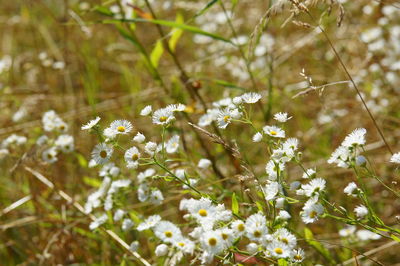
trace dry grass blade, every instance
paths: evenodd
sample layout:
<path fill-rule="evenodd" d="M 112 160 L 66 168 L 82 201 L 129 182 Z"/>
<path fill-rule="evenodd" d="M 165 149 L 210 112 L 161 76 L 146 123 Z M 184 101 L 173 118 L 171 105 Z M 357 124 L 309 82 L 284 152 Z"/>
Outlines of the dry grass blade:
<path fill-rule="evenodd" d="M 7 207 L 3 209 L 0 213 L 0 217 L 1 216 L 15 209 L 32 199 L 32 197 L 33 196 L 30 195 L 26 196 L 13 203 Z"/>
<path fill-rule="evenodd" d="M 28 217 L 21 218 L 6 224 L 4 224 L 0 226 L 0 230 L 4 231 L 10 228 L 12 228 L 29 224 L 38 220 L 39 219 L 35 216 L 26 216 Z"/>
<path fill-rule="evenodd" d="M 148 266 L 152 265 L 143 258 L 137 252 L 130 250 L 130 246 L 123 240 L 114 232 L 110 230 L 102 228 L 101 229 L 120 245 L 124 248 L 126 252 L 132 255 L 139 261 L 144 265 Z M 82 205 L 75 201 L 68 194 L 61 190 L 56 190 L 56 193 L 69 203 L 73 205 L 76 209 L 86 216 L 92 220 L 94 220 L 97 218 L 95 216 L 90 214 L 86 214 Z M 54 187 L 53 183 L 41 174 L 38 172 L 29 167 L 25 167 L 25 170 L 29 172 L 40 181 L 47 186 L 52 189 L 54 189 Z"/>
<path fill-rule="evenodd" d="M 342 263 L 339 265 L 348 265 L 354 263 L 363 258 L 367 256 L 369 256 L 376 253 L 393 246 L 398 244 L 400 243 L 396 241 L 393 241 L 389 242 L 376 248 L 366 252 Z"/>

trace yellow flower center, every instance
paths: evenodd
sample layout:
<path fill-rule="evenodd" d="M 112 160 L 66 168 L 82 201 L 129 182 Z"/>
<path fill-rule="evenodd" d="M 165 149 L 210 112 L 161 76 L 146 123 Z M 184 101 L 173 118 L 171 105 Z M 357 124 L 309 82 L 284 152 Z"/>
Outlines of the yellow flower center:
<path fill-rule="evenodd" d="M 107 156 L 107 152 L 104 150 L 102 150 L 102 152 L 101 150 L 99 154 L 101 158 L 106 158 Z"/>
<path fill-rule="evenodd" d="M 178 244 L 180 247 L 184 247 L 185 245 L 186 244 L 182 242 L 178 242 Z"/>
<path fill-rule="evenodd" d="M 317 212 L 315 211 L 311 211 L 309 216 L 311 217 L 309 218 L 315 218 L 317 216 Z"/>
<path fill-rule="evenodd" d="M 47 155 L 48 159 L 52 159 L 53 157 L 53 155 L 49 153 Z"/>
<path fill-rule="evenodd" d="M 284 251 L 280 248 L 276 248 L 274 249 L 275 253 L 280 254 L 284 253 L 282 252 Z"/>
<path fill-rule="evenodd" d="M 272 130 L 270 132 L 271 135 L 277 135 L 277 132 Z"/>
<path fill-rule="evenodd" d="M 134 161 L 138 160 L 139 156 L 138 154 L 133 154 L 131 158 L 133 161 Z"/>
<path fill-rule="evenodd" d="M 280 239 L 281 241 L 282 242 L 286 244 L 290 243 L 289 242 L 287 238 L 282 238 Z"/>
<path fill-rule="evenodd" d="M 126 128 L 123 126 L 118 126 L 117 129 L 118 132 L 125 132 Z"/>
<path fill-rule="evenodd" d="M 259 230 L 255 230 L 257 231 L 253 231 L 255 232 L 253 233 L 255 237 L 259 238 L 261 236 L 261 232 Z"/>
<path fill-rule="evenodd" d="M 303 259 L 301 255 L 297 254 L 294 256 L 295 261 L 296 260 L 300 260 L 299 261 Z"/>
<path fill-rule="evenodd" d="M 203 217 L 207 216 L 208 214 L 206 210 L 204 209 L 200 209 L 198 212 L 199 215 Z"/>
<path fill-rule="evenodd" d="M 173 235 L 171 231 L 165 231 L 164 234 L 166 237 L 171 238 Z"/>
<path fill-rule="evenodd" d="M 210 238 L 209 237 L 208 242 L 210 246 L 215 246 L 217 243 L 217 239 L 215 238 Z"/>
<path fill-rule="evenodd" d="M 241 232 L 245 230 L 245 228 L 244 224 L 240 223 L 237 227 L 237 229 Z"/>
<path fill-rule="evenodd" d="M 224 233 L 222 233 L 221 236 L 224 240 L 228 239 L 228 235 Z"/>
<path fill-rule="evenodd" d="M 160 122 L 164 122 L 167 121 L 167 117 L 166 116 L 162 116 L 159 118 Z"/>
<path fill-rule="evenodd" d="M 227 115 L 223 117 L 224 122 L 226 122 L 227 123 L 231 117 L 228 115 Z"/>

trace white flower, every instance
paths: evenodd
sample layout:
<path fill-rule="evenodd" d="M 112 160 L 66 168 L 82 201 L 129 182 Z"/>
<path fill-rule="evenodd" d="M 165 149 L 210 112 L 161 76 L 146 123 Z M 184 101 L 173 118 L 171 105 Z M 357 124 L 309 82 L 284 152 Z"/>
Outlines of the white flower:
<path fill-rule="evenodd" d="M 82 124 L 81 130 L 88 130 L 92 128 L 97 125 L 101 118 L 100 117 L 96 117 L 95 119 L 89 121 L 87 124 L 83 125 Z"/>
<path fill-rule="evenodd" d="M 348 237 L 354 234 L 356 230 L 356 226 L 352 225 L 350 225 L 340 230 L 339 231 L 339 235 L 342 237 Z"/>
<path fill-rule="evenodd" d="M 273 240 L 272 242 L 268 244 L 267 249 L 273 257 L 280 258 L 286 258 L 290 257 L 291 253 L 291 248 L 283 243 L 279 241 Z"/>
<path fill-rule="evenodd" d="M 254 254 L 258 252 L 258 245 L 255 243 L 252 242 L 250 243 L 246 246 L 246 250 L 251 254 Z"/>
<path fill-rule="evenodd" d="M 150 105 L 145 106 L 141 111 L 140 114 L 142 116 L 146 116 L 150 115 L 152 111 L 152 106 Z"/>
<path fill-rule="evenodd" d="M 309 184 L 303 185 L 302 186 L 302 190 L 304 191 L 304 195 L 310 197 L 316 194 L 318 194 L 325 189 L 326 183 L 327 182 L 323 179 L 321 178 L 318 178 L 311 180 Z"/>
<path fill-rule="evenodd" d="M 109 139 L 114 139 L 116 137 L 117 133 L 117 132 L 110 127 L 109 127 L 105 129 L 104 129 L 103 133 L 106 138 Z"/>
<path fill-rule="evenodd" d="M 356 195 L 357 194 L 353 194 L 355 190 L 359 189 L 358 188 L 356 184 L 357 183 L 352 182 L 350 183 L 345 187 L 343 191 L 345 191 L 343 192 L 347 194 L 347 195 L 355 197 Z"/>
<path fill-rule="evenodd" d="M 238 105 L 242 103 L 243 101 L 242 97 L 234 97 L 232 101 L 235 105 Z"/>
<path fill-rule="evenodd" d="M 367 133 L 366 129 L 362 128 L 358 128 L 354 130 L 345 138 L 346 139 L 342 142 L 341 146 L 345 147 L 349 147 L 363 145 L 366 143 L 365 137 L 366 131 Z"/>
<path fill-rule="evenodd" d="M 296 246 L 297 242 L 297 238 L 285 228 L 280 228 L 276 230 L 276 231 L 273 235 L 273 236 L 276 240 L 281 242 L 286 245 L 290 248 L 294 248 Z"/>
<path fill-rule="evenodd" d="M 116 167 L 114 163 L 110 162 L 111 163 L 106 163 L 101 169 L 99 172 L 99 175 L 103 177 L 107 176 L 116 177 L 117 177 L 120 172 L 120 168 Z"/>
<path fill-rule="evenodd" d="M 153 114 L 152 118 L 152 122 L 155 124 L 164 125 L 169 123 L 173 120 L 175 119 L 173 112 L 174 111 L 168 108 L 164 108 L 162 109 L 156 110 Z"/>
<path fill-rule="evenodd" d="M 61 149 L 64 153 L 68 153 L 73 151 L 74 149 L 74 139 L 72 136 L 68 135 L 60 135 L 55 141 L 55 146 Z"/>
<path fill-rule="evenodd" d="M 108 219 L 108 216 L 105 214 L 103 214 L 103 215 L 97 218 L 92 222 L 91 223 L 89 226 L 90 230 L 93 230 L 97 228 L 101 225 L 105 223 Z"/>
<path fill-rule="evenodd" d="M 21 121 L 25 116 L 26 118 L 27 113 L 28 113 L 26 109 L 23 107 L 21 107 L 18 111 L 13 114 L 12 119 L 13 122 L 17 122 Z"/>
<path fill-rule="evenodd" d="M 157 225 L 157 223 L 161 221 L 161 217 L 158 215 L 153 215 L 151 216 L 150 216 L 143 222 L 138 225 L 137 228 L 138 231 L 143 231 L 152 228 Z"/>
<path fill-rule="evenodd" d="M 304 179 L 313 178 L 316 176 L 316 172 L 315 169 L 310 168 L 306 170 L 304 174 L 303 172 L 302 178 Z"/>
<path fill-rule="evenodd" d="M 131 123 L 132 122 L 130 122 L 126 120 L 114 120 L 110 125 L 111 130 L 115 132 L 115 134 L 126 134 L 132 131 L 133 127 Z"/>
<path fill-rule="evenodd" d="M 354 210 L 355 213 L 358 218 L 362 218 L 366 216 L 368 213 L 368 209 L 363 205 L 358 205 Z"/>
<path fill-rule="evenodd" d="M 147 142 L 145 146 L 145 152 L 152 156 L 156 150 L 157 148 L 157 144 L 154 142 Z"/>
<path fill-rule="evenodd" d="M 285 131 L 278 127 L 274 126 L 264 126 L 263 129 L 264 133 L 272 137 L 279 138 L 285 138 Z"/>
<path fill-rule="evenodd" d="M 349 161 L 350 154 L 349 149 L 343 146 L 339 146 L 332 154 L 328 161 L 329 164 L 335 163 L 340 167 L 345 168 L 349 167 L 348 161 Z"/>
<path fill-rule="evenodd" d="M 266 225 L 266 217 L 260 213 L 258 213 L 252 215 L 246 219 L 245 228 L 246 232 L 246 236 L 251 240 L 261 242 L 262 238 L 268 233 L 268 229 Z"/>
<path fill-rule="evenodd" d="M 8 153 L 10 153 L 8 149 L 5 149 L 1 148 L 0 151 L 0 160 L 5 159 L 3 158 L 8 157 L 6 156 L 10 154 Z"/>
<path fill-rule="evenodd" d="M 224 109 L 219 111 L 217 119 L 218 127 L 224 129 L 231 123 L 231 121 L 234 117 L 233 111 L 231 109 L 227 108 Z"/>
<path fill-rule="evenodd" d="M 360 155 L 356 157 L 356 165 L 361 166 L 365 166 L 367 161 L 365 157 L 361 155 Z"/>
<path fill-rule="evenodd" d="M 255 103 L 259 101 L 260 100 L 262 96 L 258 93 L 250 92 L 251 93 L 246 93 L 241 96 L 241 97 L 243 100 L 245 102 L 249 104 Z"/>
<path fill-rule="evenodd" d="M 211 161 L 207 159 L 202 158 L 204 159 L 200 159 L 197 166 L 202 169 L 206 169 L 211 165 Z"/>
<path fill-rule="evenodd" d="M 46 135 L 44 135 L 40 136 L 36 141 L 36 144 L 40 146 L 48 143 L 49 139 Z"/>
<path fill-rule="evenodd" d="M 113 147 L 110 145 L 103 143 L 101 143 L 96 145 L 91 154 L 92 155 L 92 159 L 98 164 L 104 164 L 109 161 L 113 152 Z"/>
<path fill-rule="evenodd" d="M 138 250 L 139 246 L 139 242 L 137 241 L 133 241 L 130 245 L 129 250 L 135 252 Z"/>
<path fill-rule="evenodd" d="M 137 142 L 138 143 L 143 143 L 145 141 L 145 137 L 142 133 L 138 132 L 133 139 L 133 141 Z"/>
<path fill-rule="evenodd" d="M 273 162 L 275 161 L 271 160 L 267 163 L 266 168 L 266 172 L 268 175 L 269 180 L 276 180 L 279 174 L 285 169 L 285 165 L 281 163 Z"/>
<path fill-rule="evenodd" d="M 134 224 L 132 220 L 128 218 L 125 218 L 122 223 L 122 226 L 121 227 L 123 231 L 127 231 L 128 230 L 134 226 Z"/>
<path fill-rule="evenodd" d="M 253 135 L 252 141 L 255 142 L 260 142 L 262 139 L 262 134 L 259 132 L 257 132 L 257 133 Z"/>
<path fill-rule="evenodd" d="M 52 147 L 48 149 L 42 152 L 42 158 L 45 162 L 49 163 L 53 163 L 57 161 L 57 151 L 56 147 Z"/>
<path fill-rule="evenodd" d="M 400 164 L 400 152 L 393 154 L 391 158 L 390 157 L 390 162 L 398 164 Z"/>
<path fill-rule="evenodd" d="M 180 229 L 174 224 L 168 221 L 161 221 L 156 224 L 156 225 L 154 229 L 154 232 L 157 237 L 163 241 L 167 243 L 174 243 L 178 240 L 182 238 L 182 235 Z"/>
<path fill-rule="evenodd" d="M 158 257 L 167 255 L 168 251 L 168 246 L 164 244 L 161 244 L 157 246 L 155 250 L 156 257 L 157 255 Z"/>
<path fill-rule="evenodd" d="M 302 184 L 298 181 L 295 181 L 291 183 L 290 186 L 290 190 L 293 191 L 297 190 L 301 185 Z"/>
<path fill-rule="evenodd" d="M 277 182 L 271 182 L 265 186 L 265 190 L 264 192 L 265 196 L 265 200 L 267 201 L 271 200 L 275 198 L 279 191 L 279 183 Z"/>
<path fill-rule="evenodd" d="M 151 203 L 156 205 L 160 205 L 164 199 L 162 192 L 158 189 L 153 189 L 155 190 L 152 190 L 149 196 L 149 202 L 151 202 Z"/>
<path fill-rule="evenodd" d="M 380 235 L 375 233 L 368 230 L 360 230 L 356 232 L 356 234 L 359 239 L 363 241 L 372 240 L 376 240 L 381 238 L 381 236 Z"/>
<path fill-rule="evenodd" d="M 288 212 L 284 210 L 280 210 L 278 217 L 277 217 L 278 219 L 287 220 L 291 218 L 291 216 Z"/>
<path fill-rule="evenodd" d="M 129 168 L 136 169 L 138 166 L 138 159 L 140 158 L 140 154 L 139 150 L 135 147 L 132 147 L 125 151 L 124 158 L 127 164 L 128 169 Z"/>
<path fill-rule="evenodd" d="M 114 221 L 118 221 L 122 219 L 126 212 L 120 209 L 119 209 L 115 211 L 113 218 Z"/>
<path fill-rule="evenodd" d="M 304 260 L 305 256 L 304 250 L 300 248 L 296 250 L 293 250 L 292 260 L 296 263 L 300 263 Z"/>
<path fill-rule="evenodd" d="M 231 228 L 236 236 L 238 237 L 242 236 L 245 232 L 245 227 L 246 229 L 244 222 L 240 220 L 237 220 L 231 223 Z"/>
<path fill-rule="evenodd" d="M 187 107 L 183 104 L 179 103 L 180 104 L 171 104 L 166 107 L 166 109 L 168 109 L 172 111 L 173 112 L 181 112 L 185 110 L 186 108 Z"/>
<path fill-rule="evenodd" d="M 183 239 L 178 240 L 175 244 L 176 247 L 182 251 L 187 254 L 193 254 L 195 247 L 195 243 L 192 241 L 186 238 L 181 238 Z"/>
<path fill-rule="evenodd" d="M 210 254 L 214 255 L 218 254 L 223 251 L 224 247 L 223 241 L 219 233 L 215 231 L 208 231 L 204 233 L 200 239 L 201 244 L 203 249 L 209 253 Z"/>
<path fill-rule="evenodd" d="M 179 135 L 174 135 L 174 136 L 170 138 L 166 144 L 166 148 L 165 146 L 166 152 L 171 154 L 176 152 L 178 150 L 179 146 L 179 139 L 180 139 Z"/>
<path fill-rule="evenodd" d="M 313 223 L 318 220 L 318 217 L 324 212 L 324 208 L 320 203 L 316 203 L 314 200 L 310 200 L 308 201 L 307 201 L 302 210 L 301 217 L 304 223 L 308 224 L 309 223 Z"/>
<path fill-rule="evenodd" d="M 293 117 L 289 117 L 287 113 L 282 112 L 278 112 L 280 113 L 277 113 L 273 116 L 275 117 L 273 118 L 279 122 L 283 123 L 287 121 Z"/>

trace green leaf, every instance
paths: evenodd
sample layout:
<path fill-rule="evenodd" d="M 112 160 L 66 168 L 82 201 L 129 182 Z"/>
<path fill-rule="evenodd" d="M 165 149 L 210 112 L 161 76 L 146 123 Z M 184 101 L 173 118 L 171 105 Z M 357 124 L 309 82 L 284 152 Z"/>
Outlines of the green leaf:
<path fill-rule="evenodd" d="M 258 201 L 256 201 L 256 204 L 259 211 L 263 212 L 263 208 L 262 204 Z"/>
<path fill-rule="evenodd" d="M 151 63 L 155 69 L 156 67 L 157 69 L 159 61 L 164 51 L 163 45 L 161 40 L 158 40 L 153 50 L 150 55 L 150 59 Z"/>
<path fill-rule="evenodd" d="M 305 239 L 307 243 L 313 247 L 323 256 L 328 260 L 331 265 L 337 264 L 333 258 L 330 253 L 321 243 L 314 239 L 314 237 L 312 231 L 306 227 L 307 228 L 304 228 Z"/>
<path fill-rule="evenodd" d="M 213 33 L 207 32 L 199 28 L 192 26 L 187 25 L 183 23 L 178 23 L 173 21 L 161 20 L 150 20 L 138 18 L 134 18 L 136 19 L 112 19 L 104 20 L 101 22 L 106 23 L 115 23 L 115 21 L 129 22 L 136 23 L 151 23 L 164 26 L 176 28 L 180 29 L 196 34 L 207 36 L 211 38 L 229 43 L 233 45 L 234 45 L 231 41 L 223 37 Z"/>
<path fill-rule="evenodd" d="M 247 90 L 246 89 L 242 87 L 240 87 L 232 83 L 222 80 L 214 79 L 216 80 L 213 80 L 215 83 L 221 86 L 229 88 L 237 89 L 243 91 Z"/>
<path fill-rule="evenodd" d="M 168 43 L 169 47 L 172 51 L 175 51 L 176 46 L 179 39 L 183 33 L 183 30 L 181 29 L 173 29 L 171 32 L 171 38 L 170 38 Z M 179 23 L 184 23 L 184 21 L 183 16 L 179 13 L 178 13 L 176 18 L 176 22 Z"/>
<path fill-rule="evenodd" d="M 233 214 L 238 215 L 239 209 L 239 205 L 237 200 L 236 195 L 234 192 L 232 195 L 232 210 Z"/>
<path fill-rule="evenodd" d="M 203 14 L 212 6 L 219 1 L 217 0 L 212 0 L 208 2 L 204 8 L 203 8 L 195 14 L 194 18 L 195 18 Z"/>
<path fill-rule="evenodd" d="M 86 159 L 83 155 L 79 153 L 75 153 L 77 159 L 80 166 L 84 168 L 87 168 L 88 163 Z"/>
<path fill-rule="evenodd" d="M 84 178 L 83 176 L 83 182 L 88 185 L 94 187 L 100 187 L 101 183 L 98 179 L 85 176 Z"/>
<path fill-rule="evenodd" d="M 113 15 L 113 14 L 107 7 L 101 6 L 97 6 L 95 7 L 95 11 L 96 11 L 101 14 L 104 15 L 112 17 Z"/>
<path fill-rule="evenodd" d="M 278 260 L 278 265 L 281 266 L 287 266 L 288 264 L 288 262 L 284 259 L 282 258 Z"/>
<path fill-rule="evenodd" d="M 392 234 L 390 235 L 392 239 L 398 242 L 400 242 L 400 238 Z"/>

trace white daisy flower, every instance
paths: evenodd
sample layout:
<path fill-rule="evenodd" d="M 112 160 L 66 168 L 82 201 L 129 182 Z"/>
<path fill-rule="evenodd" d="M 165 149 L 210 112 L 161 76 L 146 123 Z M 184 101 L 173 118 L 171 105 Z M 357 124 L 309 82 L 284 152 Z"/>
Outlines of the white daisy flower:
<path fill-rule="evenodd" d="M 266 220 L 265 216 L 260 213 L 258 213 L 252 215 L 246 219 L 245 227 L 246 233 L 246 235 L 250 240 L 255 241 L 261 242 L 264 236 L 268 233 L 268 229 L 266 225 Z"/>
<path fill-rule="evenodd" d="M 246 229 L 244 222 L 240 220 L 237 220 L 231 223 L 231 228 L 233 231 L 235 236 L 238 237 L 242 236 L 245 232 L 245 227 Z"/>
<path fill-rule="evenodd" d="M 167 221 L 161 221 L 156 224 L 156 225 L 154 229 L 154 232 L 156 236 L 164 242 L 169 243 L 174 243 L 178 240 L 182 238 L 182 235 L 180 230 L 176 225 L 171 222 Z"/>
<path fill-rule="evenodd" d="M 257 133 L 253 135 L 252 140 L 254 142 L 260 142 L 262 139 L 262 134 L 259 132 L 257 132 Z"/>
<path fill-rule="evenodd" d="M 313 223 L 318 220 L 319 216 L 324 212 L 324 207 L 319 203 L 317 203 L 313 200 L 309 201 L 307 201 L 302 210 L 301 217 L 304 223 L 308 224 L 309 223 Z"/>
<path fill-rule="evenodd" d="M 311 180 L 309 184 L 303 185 L 302 186 L 302 190 L 304 191 L 304 195 L 310 197 L 314 195 L 318 195 L 319 193 L 325 189 L 326 184 L 326 180 L 325 180 L 321 178 L 317 178 L 312 180 Z"/>
<path fill-rule="evenodd" d="M 219 233 L 215 231 L 208 231 L 204 233 L 200 239 L 201 244 L 202 248 L 210 254 L 215 255 L 221 253 L 224 249 L 224 243 Z"/>
<path fill-rule="evenodd" d="M 349 225 L 344 228 L 340 230 L 339 231 L 339 235 L 342 237 L 347 237 L 351 236 L 355 233 L 356 229 L 356 226 L 352 225 Z"/>
<path fill-rule="evenodd" d="M 285 131 L 278 127 L 274 126 L 264 126 L 263 129 L 264 133 L 272 137 L 279 138 L 285 138 Z"/>
<path fill-rule="evenodd" d="M 390 162 L 398 164 L 400 164 L 400 152 L 393 154 L 391 158 L 390 157 Z"/>
<path fill-rule="evenodd" d="M 315 178 L 316 174 L 316 170 L 312 168 L 307 169 L 303 174 L 302 177 L 304 179 L 312 178 Z"/>
<path fill-rule="evenodd" d="M 366 141 L 365 136 L 367 132 L 366 129 L 362 128 L 358 128 L 352 131 L 345 139 L 342 143 L 341 146 L 348 147 L 358 146 L 365 145 Z"/>
<path fill-rule="evenodd" d="M 152 156 L 154 155 L 154 151 L 155 152 L 157 148 L 157 144 L 154 142 L 147 142 L 145 146 L 145 152 Z"/>
<path fill-rule="evenodd" d="M 180 139 L 179 135 L 174 135 L 174 136 L 170 138 L 166 144 L 166 146 L 165 148 L 167 153 L 171 154 L 176 152 L 178 150 L 179 146 L 179 139 Z"/>
<path fill-rule="evenodd" d="M 303 249 L 300 248 L 296 250 L 293 250 L 293 255 L 292 255 L 293 257 L 292 258 L 293 262 L 297 263 L 301 263 L 304 259 L 305 257 L 305 253 Z"/>
<path fill-rule="evenodd" d="M 135 147 L 132 147 L 125 151 L 124 158 L 127 164 L 127 167 L 130 168 L 136 169 L 138 166 L 138 159 L 140 158 L 140 154 L 139 150 Z"/>
<path fill-rule="evenodd" d="M 376 240 L 380 239 L 381 237 L 380 235 L 375 233 L 368 230 L 360 230 L 356 232 L 356 235 L 361 241 Z"/>
<path fill-rule="evenodd" d="M 339 146 L 332 154 L 328 161 L 329 165 L 330 164 L 336 163 L 339 167 L 345 168 L 347 168 L 349 167 L 349 163 L 350 154 L 349 149 L 343 146 Z"/>
<path fill-rule="evenodd" d="M 179 103 L 180 104 L 171 104 L 166 107 L 168 109 L 172 111 L 173 112 L 181 112 L 185 110 L 186 108 L 187 107 L 183 104 Z"/>
<path fill-rule="evenodd" d="M 149 197 L 149 202 L 156 205 L 160 205 L 163 202 L 164 198 L 162 192 L 158 189 L 153 189 L 150 194 Z"/>
<path fill-rule="evenodd" d="M 283 112 L 279 112 L 279 113 L 274 114 L 274 119 L 278 121 L 279 122 L 283 123 L 287 121 L 293 117 L 289 117 L 287 113 Z"/>
<path fill-rule="evenodd" d="M 162 108 L 164 109 L 159 109 L 154 112 L 152 118 L 152 122 L 155 124 L 164 125 L 169 123 L 173 120 L 175 119 L 173 112 L 173 111 L 167 108 Z"/>
<path fill-rule="evenodd" d="M 201 159 L 200 159 L 197 166 L 202 169 L 206 169 L 211 166 L 211 161 L 207 159 L 203 158 Z"/>
<path fill-rule="evenodd" d="M 109 161 L 109 160 L 111 157 L 113 152 L 113 148 L 111 145 L 103 143 L 101 143 L 96 145 L 91 154 L 92 155 L 92 159 L 98 164 L 104 164 Z"/>
<path fill-rule="evenodd" d="M 276 180 L 279 174 L 285 169 L 285 165 L 284 164 L 279 162 L 275 162 L 272 160 L 271 160 L 267 163 L 266 168 L 266 172 L 268 175 L 268 179 L 274 181 L 272 180 Z"/>
<path fill-rule="evenodd" d="M 110 127 L 106 128 L 105 128 L 103 132 L 103 135 L 108 139 L 114 139 L 116 137 L 117 133 L 115 130 Z"/>
<path fill-rule="evenodd" d="M 233 230 L 229 228 L 225 227 L 217 230 L 215 230 L 219 233 L 225 247 L 225 248 L 229 248 L 232 244 L 234 240 Z"/>
<path fill-rule="evenodd" d="M 103 214 L 103 215 L 97 218 L 89 225 L 89 229 L 92 230 L 96 229 L 97 228 L 103 224 L 108 220 L 108 216 L 105 214 Z"/>
<path fill-rule="evenodd" d="M 47 162 L 48 163 L 53 163 L 57 161 L 58 160 L 57 155 L 57 151 L 56 147 L 52 147 L 48 149 L 44 151 L 43 150 L 42 157 L 43 161 Z"/>
<path fill-rule="evenodd" d="M 183 239 L 180 239 L 174 244 L 178 249 L 187 254 L 193 254 L 195 247 L 195 243 L 192 241 L 186 238 L 181 238 Z"/>
<path fill-rule="evenodd" d="M 273 235 L 274 238 L 279 241 L 288 246 L 288 247 L 293 249 L 297 244 L 297 238 L 285 228 L 278 228 Z"/>
<path fill-rule="evenodd" d="M 81 130 L 87 130 L 91 129 L 95 126 L 97 125 L 101 118 L 97 116 L 95 119 L 89 121 L 87 124 L 83 125 L 82 124 Z"/>
<path fill-rule="evenodd" d="M 46 135 L 44 135 L 40 136 L 36 141 L 36 144 L 40 146 L 48 143 L 49 139 Z"/>
<path fill-rule="evenodd" d="M 287 258 L 291 256 L 291 251 L 292 251 L 290 247 L 279 241 L 273 240 L 272 242 L 268 244 L 267 249 L 273 257 L 280 258 Z"/>
<path fill-rule="evenodd" d="M 357 183 L 352 182 L 350 183 L 345 187 L 343 191 L 345 191 L 343 192 L 349 196 L 353 196 L 354 197 L 358 195 L 353 193 L 358 189 L 358 188 L 356 184 Z"/>
<path fill-rule="evenodd" d="M 230 124 L 232 119 L 234 119 L 232 110 L 227 108 L 220 110 L 219 115 L 218 113 L 217 121 L 218 127 L 224 129 Z"/>
<path fill-rule="evenodd" d="M 235 105 L 240 105 L 243 101 L 242 97 L 234 97 L 232 101 Z"/>
<path fill-rule="evenodd" d="M 278 219 L 287 220 L 291 218 L 291 216 L 288 212 L 284 210 L 280 210 L 279 215 L 277 217 Z"/>
<path fill-rule="evenodd" d="M 142 133 L 138 132 L 133 139 L 133 141 L 137 142 L 138 143 L 142 143 L 144 142 L 146 138 L 145 137 Z"/>
<path fill-rule="evenodd" d="M 361 219 L 361 218 L 365 217 L 368 213 L 368 208 L 363 205 L 358 205 L 354 210 L 355 213 L 357 217 Z"/>
<path fill-rule="evenodd" d="M 114 221 L 120 221 L 122 219 L 126 212 L 120 209 L 119 209 L 115 211 L 113 218 Z"/>
<path fill-rule="evenodd" d="M 58 136 L 58 137 L 55 141 L 55 146 L 61 149 L 61 151 L 65 153 L 69 153 L 73 151 L 74 149 L 74 139 L 72 136 L 63 134 L 65 135 L 63 135 Z"/>
<path fill-rule="evenodd" d="M 161 244 L 157 246 L 155 250 L 155 253 L 157 257 L 163 256 L 167 255 L 168 251 L 168 246 L 164 244 Z"/>
<path fill-rule="evenodd" d="M 161 217 L 158 215 L 154 215 L 150 216 L 143 222 L 138 225 L 137 228 L 138 231 L 143 231 L 152 228 L 158 224 L 161 220 Z"/>
<path fill-rule="evenodd" d="M 259 93 L 251 92 L 250 93 L 246 93 L 241 96 L 241 97 L 245 103 L 252 104 L 258 102 L 261 98 L 262 97 Z"/>
<path fill-rule="evenodd" d="M 265 190 L 264 192 L 265 196 L 265 200 L 268 201 L 274 199 L 277 195 L 279 191 L 279 183 L 277 182 L 271 182 L 265 186 Z"/>
<path fill-rule="evenodd" d="M 150 105 L 145 106 L 141 111 L 140 114 L 142 116 L 146 116 L 150 115 L 152 111 L 152 106 Z"/>
<path fill-rule="evenodd" d="M 128 231 L 130 229 L 134 226 L 134 224 L 132 220 L 128 218 L 125 218 L 122 223 L 121 229 L 124 231 Z"/>
<path fill-rule="evenodd" d="M 286 153 L 292 153 L 298 149 L 298 144 L 299 142 L 297 138 L 289 138 L 282 144 L 282 148 L 285 152 Z"/>
<path fill-rule="evenodd" d="M 133 128 L 132 123 L 126 120 L 115 120 L 110 124 L 110 128 L 117 134 L 126 134 L 130 132 Z"/>
<path fill-rule="evenodd" d="M 246 246 L 246 250 L 251 254 L 254 254 L 258 252 L 259 251 L 258 244 L 252 242 L 250 243 Z"/>

